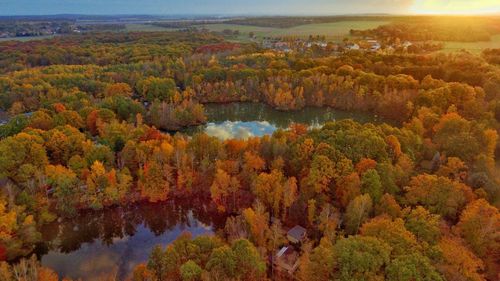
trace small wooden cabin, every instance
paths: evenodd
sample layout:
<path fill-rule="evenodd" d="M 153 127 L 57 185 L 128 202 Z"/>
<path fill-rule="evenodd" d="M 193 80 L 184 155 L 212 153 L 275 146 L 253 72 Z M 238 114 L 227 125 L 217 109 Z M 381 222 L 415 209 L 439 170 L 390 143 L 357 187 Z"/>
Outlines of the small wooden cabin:
<path fill-rule="evenodd" d="M 291 243 L 295 243 L 295 244 L 303 242 L 306 237 L 307 231 L 306 233 L 306 229 L 299 225 L 297 225 L 291 229 L 287 232 L 287 238 Z"/>

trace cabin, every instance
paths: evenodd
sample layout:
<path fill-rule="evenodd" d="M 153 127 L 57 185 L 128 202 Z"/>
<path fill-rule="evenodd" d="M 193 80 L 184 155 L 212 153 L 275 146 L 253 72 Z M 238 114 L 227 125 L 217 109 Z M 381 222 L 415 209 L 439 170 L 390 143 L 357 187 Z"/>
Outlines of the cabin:
<path fill-rule="evenodd" d="M 298 252 L 293 249 L 294 248 L 289 246 L 285 246 L 279 250 L 275 256 L 273 262 L 277 270 L 289 273 L 289 274 L 293 274 L 295 272 L 299 265 L 299 256 Z"/>
<path fill-rule="evenodd" d="M 360 50 L 360 46 L 358 44 L 354 43 L 348 43 L 345 47 L 345 49 L 350 50 Z"/>
<path fill-rule="evenodd" d="M 287 239 L 292 243 L 293 243 L 297 244 L 302 242 L 305 240 L 307 232 L 306 229 L 299 225 L 297 225 L 291 229 L 287 232 Z"/>

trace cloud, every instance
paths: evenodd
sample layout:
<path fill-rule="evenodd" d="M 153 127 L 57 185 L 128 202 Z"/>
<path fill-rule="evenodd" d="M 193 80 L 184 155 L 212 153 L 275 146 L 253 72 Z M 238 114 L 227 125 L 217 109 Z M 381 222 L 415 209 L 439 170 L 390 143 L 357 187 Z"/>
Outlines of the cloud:
<path fill-rule="evenodd" d="M 233 138 L 242 139 L 247 139 L 251 137 L 258 136 L 269 135 L 273 133 L 277 128 L 277 127 L 273 125 L 266 121 L 245 122 L 239 121 L 226 121 L 221 123 L 210 123 L 206 125 L 205 131 L 208 135 L 216 137 L 220 139 L 225 140 Z"/>

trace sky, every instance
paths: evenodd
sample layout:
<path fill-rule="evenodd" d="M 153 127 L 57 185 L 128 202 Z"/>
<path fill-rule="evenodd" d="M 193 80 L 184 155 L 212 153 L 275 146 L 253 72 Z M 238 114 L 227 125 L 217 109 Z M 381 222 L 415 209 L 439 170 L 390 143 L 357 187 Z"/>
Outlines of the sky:
<path fill-rule="evenodd" d="M 233 14 L 238 15 L 327 15 L 373 13 L 412 14 L 467 14 L 490 13 L 500 13 L 500 0 L 0 0 L 0 15 L 39 15 L 62 14 L 97 14 L 101 15 L 122 14 L 184 15 L 204 14 L 219 15 Z"/>

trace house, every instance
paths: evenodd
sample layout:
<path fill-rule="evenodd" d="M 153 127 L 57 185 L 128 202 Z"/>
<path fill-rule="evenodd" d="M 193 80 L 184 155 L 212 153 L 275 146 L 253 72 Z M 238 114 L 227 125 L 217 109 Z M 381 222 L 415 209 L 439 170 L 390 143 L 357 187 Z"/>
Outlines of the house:
<path fill-rule="evenodd" d="M 376 40 L 367 40 L 367 44 L 368 43 L 370 47 L 369 50 L 373 52 L 374 52 L 378 51 L 381 47 L 381 44 Z"/>
<path fill-rule="evenodd" d="M 310 47 L 316 46 L 321 48 L 325 48 L 329 45 L 325 42 L 321 42 L 323 41 L 316 42 L 317 41 L 313 42 L 308 42 L 306 45 L 307 48 L 312 48 Z"/>
<path fill-rule="evenodd" d="M 350 50 L 360 50 L 360 46 L 358 44 L 354 43 L 348 43 L 347 45 L 346 43 L 345 49 Z"/>
<path fill-rule="evenodd" d="M 401 45 L 404 49 L 406 49 L 414 44 L 408 41 L 404 41 Z"/>
<path fill-rule="evenodd" d="M 293 249 L 293 247 L 289 246 L 285 246 L 278 251 L 274 258 L 273 262 L 277 269 L 281 271 L 288 272 L 289 274 L 293 274 L 298 267 L 299 265 L 299 256 L 298 252 Z"/>
<path fill-rule="evenodd" d="M 291 47 L 289 43 L 288 42 L 280 41 L 281 42 L 276 42 L 274 45 L 274 49 L 277 50 L 285 52 L 289 52 L 291 51 Z"/>
<path fill-rule="evenodd" d="M 291 229 L 287 232 L 287 238 L 290 242 L 295 243 L 301 243 L 306 237 L 306 229 L 298 225 L 297 225 Z"/>
<path fill-rule="evenodd" d="M 262 47 L 268 49 L 269 49 L 273 48 L 275 44 L 279 41 L 277 38 L 265 37 L 264 36 L 262 43 Z"/>

